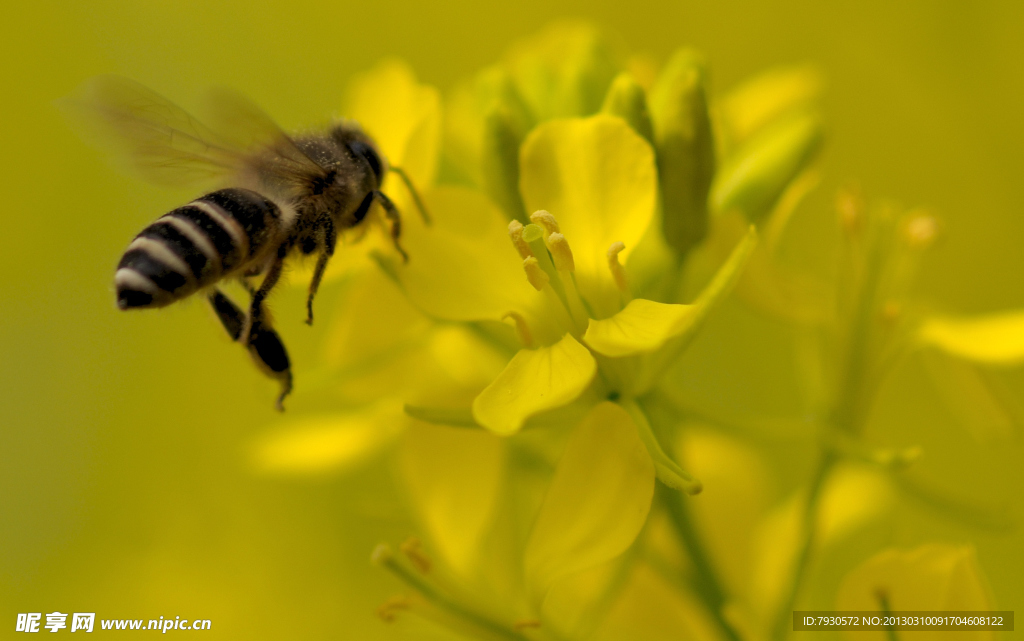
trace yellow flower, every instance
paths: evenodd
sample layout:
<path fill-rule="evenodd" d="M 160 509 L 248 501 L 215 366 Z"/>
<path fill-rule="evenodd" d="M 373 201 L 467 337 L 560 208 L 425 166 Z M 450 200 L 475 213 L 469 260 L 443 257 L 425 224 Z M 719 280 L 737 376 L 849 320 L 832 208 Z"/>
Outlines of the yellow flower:
<path fill-rule="evenodd" d="M 481 196 L 464 189 L 441 189 L 426 195 L 437 222 L 432 226 L 411 225 L 406 244 L 415 260 L 395 271 L 404 291 L 418 308 L 438 320 L 496 324 L 507 318 L 522 345 L 501 373 L 475 397 L 470 411 L 474 422 L 502 436 L 517 433 L 530 418 L 583 399 L 620 398 L 627 403 L 649 391 L 699 328 L 709 309 L 727 292 L 757 239 L 752 231 L 694 304 L 684 305 L 634 298 L 622 263 L 628 259 L 630 247 L 640 241 L 655 213 L 658 180 L 651 146 L 620 118 L 599 114 L 588 118 L 553 120 L 536 127 L 523 144 L 520 161 L 520 184 L 524 202 L 534 211 L 531 224 L 509 223 Z M 648 440 L 663 480 L 694 491 L 698 487 L 658 453 L 653 437 Z"/>
<path fill-rule="evenodd" d="M 889 612 L 902 611 L 930 611 L 937 612 L 972 611 L 979 612 L 992 610 L 993 602 L 986 580 L 979 567 L 973 547 L 931 543 L 909 550 L 887 549 L 877 554 L 855 569 L 845 578 L 836 598 L 836 610 Z M 932 631 L 914 633 L 915 637 L 926 639 L 946 639 L 950 638 L 986 640 L 996 638 L 993 631 Z M 886 638 L 886 632 L 857 632 L 856 638 L 874 638 L 880 640 Z"/>
<path fill-rule="evenodd" d="M 829 541 L 875 514 L 874 507 L 844 499 L 865 485 L 835 474 L 820 497 L 796 497 L 777 521 L 789 536 L 785 553 L 729 557 L 728 546 L 753 545 L 773 521 L 760 499 L 742 500 L 762 482 L 758 473 L 726 478 L 726 459 L 758 460 L 741 448 L 709 441 L 671 453 L 704 469 L 736 509 L 695 510 L 696 530 L 677 491 L 694 494 L 703 488 L 661 445 L 675 435 L 683 414 L 665 405 L 666 375 L 740 278 L 763 236 L 776 243 L 797 194 L 807 190 L 807 168 L 821 143 L 821 120 L 804 104 L 815 89 L 811 74 L 784 73 L 718 105 L 705 93 L 703 63 L 692 52 L 680 51 L 655 78 L 627 73 L 623 58 L 593 28 L 573 25 L 557 27 L 516 49 L 441 106 L 434 91 L 418 84 L 406 66 L 389 62 L 357 80 L 350 107 L 391 160 L 404 165 L 423 195 L 432 223 L 409 214 L 402 218 L 408 264 L 370 246 L 371 261 L 349 269 L 318 386 L 337 395 L 343 408 L 336 416 L 307 418 L 261 441 L 255 459 L 266 471 L 313 471 L 348 467 L 392 445 L 399 477 L 421 536 L 395 549 L 382 545 L 373 557 L 415 591 L 381 607 L 386 621 L 404 609 L 472 636 L 517 639 L 586 638 L 616 601 L 618 615 L 641 608 L 639 593 L 692 612 L 695 635 L 737 638 L 736 628 L 773 627 L 774 609 L 758 607 L 759 587 L 767 586 L 773 606 L 784 606 L 804 536 L 817 529 Z M 668 554 L 689 555 L 697 589 L 650 576 L 643 568 L 672 572 L 659 562 L 639 559 L 668 518 L 677 529 Z M 404 211 L 413 201 L 400 184 L 387 186 Z M 654 639 L 657 623 L 633 629 Z M 802 522 L 803 502 L 820 522 Z M 703 553 L 698 530 L 716 543 Z M 694 296 L 686 286 L 705 281 Z"/>

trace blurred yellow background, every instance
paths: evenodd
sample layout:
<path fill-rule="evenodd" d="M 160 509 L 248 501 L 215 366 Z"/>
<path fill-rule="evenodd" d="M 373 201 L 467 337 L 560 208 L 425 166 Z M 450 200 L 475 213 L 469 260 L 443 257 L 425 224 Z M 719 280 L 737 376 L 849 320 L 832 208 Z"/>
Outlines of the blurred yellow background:
<path fill-rule="evenodd" d="M 713 94 L 775 64 L 814 62 L 829 79 L 823 105 L 828 129 L 821 188 L 794 229 L 812 249 L 790 258 L 814 266 L 829 257 L 806 241 L 833 226 L 831 199 L 838 185 L 856 180 L 868 195 L 929 207 L 942 219 L 942 238 L 924 265 L 917 292 L 938 310 L 965 314 L 1024 307 L 1024 72 L 1024 6 L 1017 3 L 855 2 L 718 3 L 663 2 L 367 3 L 135 2 L 96 0 L 86 3 L 44 1 L 7 7 L 0 30 L 4 202 L 0 292 L 0 636 L 12 633 L 16 612 L 96 612 L 99 618 L 208 618 L 214 622 L 209 638 L 448 638 L 414 623 L 384 626 L 373 612 L 396 588 L 392 578 L 370 566 L 369 553 L 379 540 L 400 540 L 411 530 L 384 466 L 365 466 L 338 476 L 311 480 L 262 477 L 248 463 L 252 438 L 274 422 L 273 389 L 196 301 L 158 312 L 120 313 L 113 304 L 113 269 L 128 242 L 144 225 L 192 195 L 155 188 L 119 172 L 66 125 L 52 102 L 97 73 L 124 74 L 189 107 L 211 85 L 229 85 L 249 95 L 287 128 L 316 124 L 339 112 L 348 78 L 390 55 L 408 60 L 424 82 L 446 89 L 498 57 L 509 44 L 560 17 L 584 18 L 611 30 L 630 48 L 663 61 L 678 45 L 694 46 L 708 56 Z M 953 493 L 1024 514 L 1024 453 L 1020 436 L 994 445 L 973 439 L 928 385 L 920 361 L 909 359 L 886 385 L 869 440 L 893 446 L 924 444 L 923 476 Z M 703 373 L 690 390 L 725 406 L 778 414 L 795 412 L 800 394 L 792 380 L 775 372 L 792 370 L 789 329 L 735 303 L 700 338 L 686 359 L 692 371 Z M 1000 609 L 1024 609 L 1024 534 L 954 524 L 902 503 L 878 541 L 909 546 L 924 540 L 974 543 Z M 316 361 L 325 327 L 303 325 L 303 290 L 275 294 L 276 318 L 298 371 Z M 776 443 L 764 449 L 787 490 L 808 474 L 807 452 Z M 288 409 L 297 415 L 324 407 L 323 398 L 296 395 Z M 1024 398 L 1024 374 L 1013 372 L 1006 380 Z M 326 289 L 318 305 L 329 311 L 337 288 Z M 872 549 L 850 549 L 851 561 L 861 561 Z"/>

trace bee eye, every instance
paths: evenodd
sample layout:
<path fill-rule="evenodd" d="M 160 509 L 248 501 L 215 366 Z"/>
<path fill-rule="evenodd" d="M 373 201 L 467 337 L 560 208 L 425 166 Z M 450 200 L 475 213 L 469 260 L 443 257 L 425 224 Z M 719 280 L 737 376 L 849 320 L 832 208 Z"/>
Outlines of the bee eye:
<path fill-rule="evenodd" d="M 367 161 L 371 168 L 379 184 L 382 178 L 381 173 L 382 165 L 380 157 L 374 149 L 369 145 L 360 141 L 354 141 L 349 143 L 349 147 L 352 152 L 357 158 L 361 157 Z"/>

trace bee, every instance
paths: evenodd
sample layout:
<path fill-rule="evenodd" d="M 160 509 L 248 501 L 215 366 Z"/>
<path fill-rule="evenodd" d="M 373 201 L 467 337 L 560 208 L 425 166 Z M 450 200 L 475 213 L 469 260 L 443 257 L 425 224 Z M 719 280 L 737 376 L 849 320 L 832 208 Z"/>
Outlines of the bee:
<path fill-rule="evenodd" d="M 63 100 L 64 111 L 88 134 L 97 135 L 147 177 L 163 184 L 216 183 L 217 188 L 158 218 L 133 239 L 118 264 L 114 277 L 117 305 L 122 311 L 162 307 L 197 293 L 204 295 L 231 339 L 246 347 L 257 367 L 282 386 L 275 406 L 280 412 L 293 384 L 289 356 L 279 334 L 274 330 L 264 302 L 281 277 L 286 262 L 295 255 L 318 255 L 306 299 L 306 323 L 313 324 L 313 301 L 341 231 L 363 227 L 374 204 L 381 205 L 396 250 L 408 261 L 400 243 L 401 219 L 397 208 L 380 187 L 389 170 L 401 176 L 426 221 L 428 217 L 406 173 L 390 165 L 372 139 L 353 121 L 337 121 L 323 130 L 289 136 L 256 106 L 240 96 L 223 90 L 212 95 L 209 124 L 203 123 L 169 101 L 134 81 L 110 75 L 92 79 L 76 95 Z M 250 302 L 244 311 L 217 286 L 234 278 L 249 292 Z"/>

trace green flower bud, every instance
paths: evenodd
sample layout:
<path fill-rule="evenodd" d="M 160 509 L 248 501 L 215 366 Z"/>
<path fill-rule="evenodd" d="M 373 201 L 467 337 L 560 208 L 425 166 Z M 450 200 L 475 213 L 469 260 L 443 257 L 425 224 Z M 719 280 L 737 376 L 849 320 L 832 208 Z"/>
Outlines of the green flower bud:
<path fill-rule="evenodd" d="M 736 209 L 742 211 L 751 222 L 759 223 L 768 215 L 789 184 L 807 167 L 820 148 L 822 140 L 822 125 L 819 115 L 809 112 L 804 112 L 782 120 L 768 127 L 751 139 L 726 160 L 716 177 L 709 199 L 710 209 L 717 214 Z"/>
<path fill-rule="evenodd" d="M 694 52 L 682 50 L 674 55 L 662 72 L 651 93 L 650 105 L 653 118 L 663 213 L 662 228 L 666 242 L 678 253 L 685 254 L 703 239 L 707 231 L 707 196 L 715 170 L 714 141 L 705 92 L 705 76 L 702 59 Z"/>
<path fill-rule="evenodd" d="M 485 112 L 480 154 L 481 178 L 484 190 L 509 218 L 528 223 L 523 202 L 519 192 L 519 147 L 534 123 L 533 117 L 508 75 L 502 70 L 495 68 L 481 75 L 477 83 L 477 96 Z"/>
<path fill-rule="evenodd" d="M 595 114 L 599 110 L 610 83 L 621 67 L 618 53 L 603 33 L 591 25 L 572 23 L 560 23 L 521 43 L 510 52 L 505 63 L 526 101 L 540 120 Z"/>
<path fill-rule="evenodd" d="M 623 72 L 618 75 L 613 82 L 606 96 L 601 111 L 605 113 L 622 117 L 638 133 L 654 146 L 654 140 L 653 127 L 648 109 L 644 90 L 628 72 Z"/>
<path fill-rule="evenodd" d="M 576 43 L 572 55 L 566 62 L 564 81 L 560 98 L 559 111 L 568 116 L 590 115 L 599 111 L 609 86 L 621 66 L 617 62 L 616 57 L 608 43 L 598 32 L 589 32 Z"/>
<path fill-rule="evenodd" d="M 527 222 L 524 205 L 519 190 L 519 148 L 527 132 L 518 127 L 516 120 L 509 110 L 501 106 L 495 106 L 485 118 L 481 159 L 482 177 L 485 191 L 495 203 L 499 205 L 509 218 Z"/>

